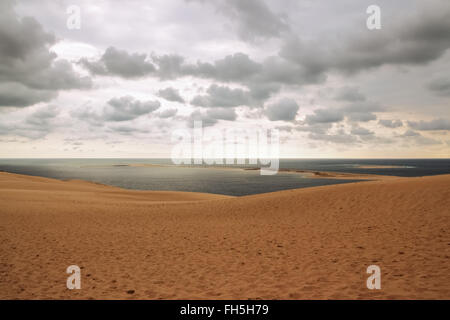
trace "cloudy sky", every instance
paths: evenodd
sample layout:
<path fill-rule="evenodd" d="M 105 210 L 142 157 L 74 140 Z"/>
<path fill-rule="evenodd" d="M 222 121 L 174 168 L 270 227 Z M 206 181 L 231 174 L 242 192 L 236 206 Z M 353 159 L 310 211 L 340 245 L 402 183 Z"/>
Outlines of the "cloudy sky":
<path fill-rule="evenodd" d="M 83 1 L 71 0 L 15 1 L 1 0 L 0 5 L 0 157 L 171 157 L 171 134 L 178 129 L 190 129 L 194 120 L 202 120 L 206 128 L 256 128 L 279 129 L 281 157 L 360 157 L 381 158 L 450 157 L 450 1 L 378 0 L 328 1 L 306 0 L 177 0 Z M 373 4 L 381 7 L 381 30 L 369 30 L 366 25 L 368 6 Z M 68 28 L 73 25 L 71 5 L 80 9 L 80 28 Z"/>

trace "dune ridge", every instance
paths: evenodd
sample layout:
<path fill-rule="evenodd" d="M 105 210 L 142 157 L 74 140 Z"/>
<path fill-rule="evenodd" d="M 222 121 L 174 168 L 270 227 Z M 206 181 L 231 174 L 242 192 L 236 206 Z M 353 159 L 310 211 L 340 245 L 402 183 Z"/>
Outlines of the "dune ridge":
<path fill-rule="evenodd" d="M 291 190 L 240 197 L 179 192 L 133 191 L 81 181 L 63 181 L 0 172 L 0 299 L 400 299 L 450 299 L 450 175 L 409 178 L 397 178 Z M 382 290 L 368 290 L 366 286 L 366 267 L 373 264 L 381 266 Z M 73 263 L 81 267 L 81 290 L 67 290 L 65 269 Z"/>

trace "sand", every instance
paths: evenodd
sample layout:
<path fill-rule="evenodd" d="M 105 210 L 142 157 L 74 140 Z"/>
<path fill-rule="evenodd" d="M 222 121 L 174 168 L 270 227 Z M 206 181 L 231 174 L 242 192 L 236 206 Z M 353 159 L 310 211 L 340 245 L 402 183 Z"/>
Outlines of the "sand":
<path fill-rule="evenodd" d="M 0 173 L 0 299 L 400 299 L 450 299 L 450 175 L 415 178 L 399 178 L 284 191 L 243 197 L 232 197 L 203 194 L 175 192 L 132 191 L 80 181 L 64 181 L 4 173 Z M 381 290 L 368 290 L 366 286 L 366 267 L 374 264 L 381 267 Z M 66 289 L 66 267 L 74 264 L 81 267 L 81 290 Z"/>

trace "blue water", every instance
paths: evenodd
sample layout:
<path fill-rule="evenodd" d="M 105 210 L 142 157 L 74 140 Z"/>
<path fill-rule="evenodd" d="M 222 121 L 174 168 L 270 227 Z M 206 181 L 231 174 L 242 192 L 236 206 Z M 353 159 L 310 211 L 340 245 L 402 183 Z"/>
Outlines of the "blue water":
<path fill-rule="evenodd" d="M 171 159 L 0 159 L 0 170 L 15 173 L 39 176 L 60 179 L 81 179 L 130 189 L 145 190 L 162 190 L 204 192 L 237 196 L 262 193 L 288 189 L 353 182 L 355 180 L 321 179 L 308 178 L 306 174 L 295 174 L 283 172 L 270 176 L 261 176 L 258 170 L 250 170 L 218 168 L 180 167 L 166 166 L 142 167 L 126 166 L 132 164 L 172 164 Z M 420 176 L 450 173 L 450 159 L 343 159 L 281 159 L 280 168 L 359 173 L 404 176 Z M 383 165 L 398 166 L 398 168 L 387 168 L 367 169 L 357 168 L 361 165 Z"/>

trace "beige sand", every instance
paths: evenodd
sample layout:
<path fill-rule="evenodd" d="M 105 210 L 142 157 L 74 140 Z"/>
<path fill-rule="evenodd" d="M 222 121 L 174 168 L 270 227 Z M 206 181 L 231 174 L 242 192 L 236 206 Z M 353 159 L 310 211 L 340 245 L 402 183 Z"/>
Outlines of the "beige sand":
<path fill-rule="evenodd" d="M 194 193 L 129 191 L 80 181 L 62 181 L 4 173 L 0 173 L 0 298 L 37 299 L 121 298 L 132 299 L 192 299 L 196 298 L 229 299 L 258 299 L 427 298 L 450 298 L 450 175 L 418 178 L 401 178 L 285 191 L 237 198 Z M 65 269 L 74 263 L 82 268 L 82 290 L 67 290 Z M 380 265 L 382 274 L 381 290 L 367 290 L 366 285 L 366 267 L 373 264 Z"/>

